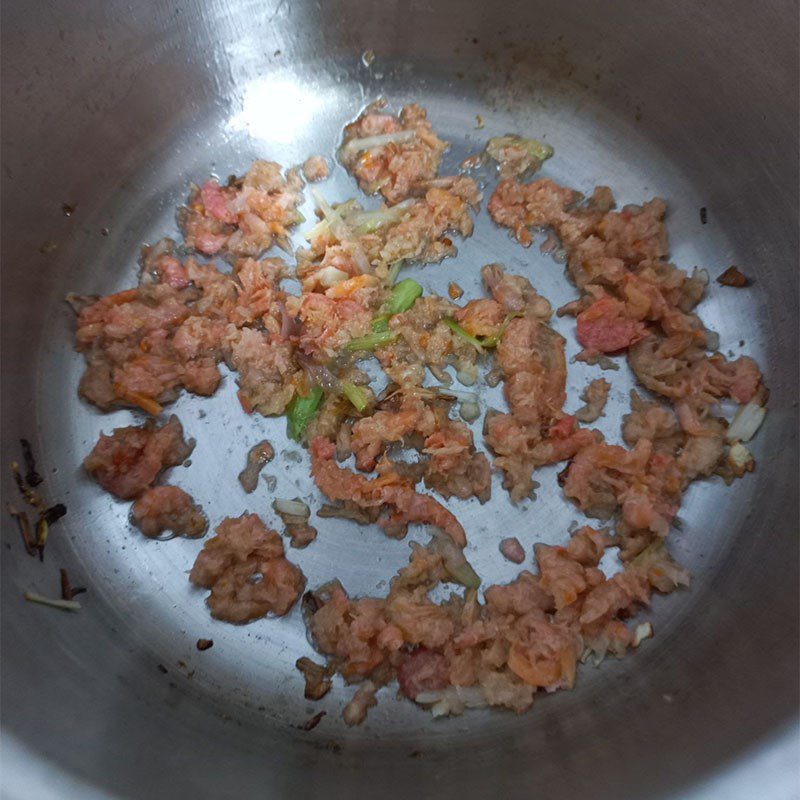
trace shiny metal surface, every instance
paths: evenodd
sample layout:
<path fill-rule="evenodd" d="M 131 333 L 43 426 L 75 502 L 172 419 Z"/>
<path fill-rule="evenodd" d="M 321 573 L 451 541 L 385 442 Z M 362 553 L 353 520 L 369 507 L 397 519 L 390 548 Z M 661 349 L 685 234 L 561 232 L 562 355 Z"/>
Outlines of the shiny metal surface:
<path fill-rule="evenodd" d="M 69 515 L 54 529 L 44 565 L 26 557 L 7 517 L 2 531 L 2 787 L 11 798 L 201 798 L 419 796 L 428 797 L 797 797 L 798 534 L 797 429 L 797 4 L 616 2 L 492 2 L 234 1 L 137 3 L 84 1 L 66 4 L 8 2 L 3 5 L 2 302 L 2 458 L 15 458 L 20 435 L 35 442 L 50 498 L 67 503 Z M 482 712 L 438 722 L 384 688 L 364 727 L 347 730 L 338 714 L 350 691 L 339 686 L 314 709 L 304 698 L 294 659 L 310 652 L 299 613 L 238 628 L 213 621 L 185 575 L 202 543 L 147 541 L 127 524 L 127 507 L 102 494 L 78 468 L 99 432 L 130 421 L 129 412 L 101 415 L 75 397 L 82 360 L 72 352 L 72 319 L 62 299 L 66 292 L 109 292 L 134 282 L 139 244 L 175 231 L 174 212 L 189 180 L 243 171 L 255 155 L 293 165 L 315 151 L 332 155 L 342 124 L 381 93 L 396 106 L 413 98 L 427 106 L 437 132 L 453 142 L 448 163 L 456 164 L 489 136 L 517 130 L 546 138 L 557 149 L 544 174 L 583 190 L 608 182 L 623 203 L 666 197 L 674 262 L 707 267 L 714 276 L 733 262 L 756 280 L 748 291 L 713 286 L 700 312 L 727 351 L 749 353 L 760 361 L 772 392 L 767 423 L 752 447 L 760 466 L 731 490 L 716 481 L 694 485 L 686 497 L 671 549 L 696 577 L 693 589 L 653 604 L 656 638 L 629 659 L 582 671 L 576 691 L 545 698 L 527 716 Z M 229 376 L 213 400 L 179 399 L 174 408 L 197 443 L 191 466 L 173 473 L 215 520 L 250 509 L 275 522 L 266 485 L 246 497 L 235 480 L 249 447 L 265 435 L 290 456 L 264 470 L 278 478 L 277 494 L 319 500 L 308 477 L 306 455 L 285 441 L 282 422 L 243 416 Z M 552 471 L 542 471 L 539 500 L 513 510 L 496 483 L 491 505 L 460 504 L 456 509 L 470 536 L 469 556 L 485 580 L 509 580 L 517 570 L 497 556 L 497 543 L 511 530 L 526 544 L 563 541 L 577 512 L 562 501 Z M 406 559 L 408 543 L 386 540 L 378 531 L 328 521 L 313 546 L 293 554 L 313 585 L 337 575 L 354 592 L 377 591 Z M 483 215 L 456 260 L 416 271 L 425 287 L 441 291 L 452 278 L 474 294 L 481 264 L 497 260 L 526 275 L 556 305 L 574 296 L 559 264 L 514 244 Z M 23 602 L 25 588 L 56 595 L 60 565 L 89 587 L 81 614 L 67 615 Z M 603 430 L 615 440 L 631 377 L 617 372 Z M 353 195 L 354 183 L 339 169 L 320 189 L 328 199 Z M 569 379 L 574 403 L 591 370 L 572 364 Z M 329 713 L 313 732 L 297 729 L 319 707 Z M 576 349 L 568 319 L 560 321 L 572 355 Z M 196 652 L 198 637 L 214 638 L 212 650 Z M 377 54 L 370 68 L 360 58 L 366 48 Z M 13 490 L 4 466 L 3 491 Z"/>

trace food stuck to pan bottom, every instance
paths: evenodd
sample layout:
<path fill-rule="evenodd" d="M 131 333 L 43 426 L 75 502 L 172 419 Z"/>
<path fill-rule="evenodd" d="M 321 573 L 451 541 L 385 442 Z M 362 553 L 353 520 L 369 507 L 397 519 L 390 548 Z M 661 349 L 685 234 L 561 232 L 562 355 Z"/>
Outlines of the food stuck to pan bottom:
<path fill-rule="evenodd" d="M 695 311 L 710 282 L 704 269 L 685 272 L 670 262 L 662 199 L 617 209 L 611 189 L 600 185 L 587 195 L 535 175 L 555 152 L 546 144 L 512 134 L 492 139 L 454 175 L 439 174 L 447 143 L 438 137 L 422 108 L 412 103 L 393 115 L 378 101 L 345 127 L 337 158 L 365 194 L 380 196 L 380 208 L 366 211 L 356 198 L 327 198 L 309 184 L 327 179 L 331 165 L 320 155 L 288 170 L 268 160 L 255 161 L 243 176 L 193 186 L 178 214 L 182 242 L 164 239 L 143 248 L 138 286 L 104 297 L 68 296 L 77 319 L 75 341 L 87 364 L 77 391 L 103 412 L 126 406 L 150 415 L 147 422 L 103 434 L 83 463 L 104 491 L 131 503 L 131 521 L 146 537 L 205 536 L 188 579 L 206 591 L 211 616 L 234 624 L 286 613 L 300 600 L 307 630 L 324 663 L 299 659 L 307 699 L 324 697 L 337 674 L 356 688 L 342 715 L 349 725 L 363 722 L 379 688 L 396 680 L 402 695 L 440 716 L 491 705 L 524 712 L 542 692 L 572 688 L 579 662 L 624 655 L 654 633 L 649 623 L 634 618 L 653 596 L 689 585 L 689 574 L 669 556 L 667 540 L 687 486 L 712 475 L 730 484 L 755 467 L 747 445 L 765 418 L 767 394 L 758 365 L 749 357 L 727 360 Z M 179 472 L 164 472 L 185 462 L 194 446 L 177 417 L 162 414 L 182 391 L 210 397 L 220 384 L 222 362 L 236 375 L 241 413 L 286 419 L 264 421 L 265 438 L 228 469 L 248 493 L 259 487 L 259 473 L 276 455 L 269 440 L 269 426 L 280 424 L 310 451 L 312 482 L 328 501 L 317 510 L 298 499 L 270 498 L 283 532 L 273 531 L 257 513 L 215 520 L 178 486 Z M 535 571 L 523 569 L 511 583 L 485 586 L 463 552 L 473 535 L 447 506 L 451 497 L 487 502 L 496 471 L 511 504 L 532 498 L 539 468 L 557 463 L 564 497 L 593 522 L 573 529 L 566 546 L 535 546 Z M 412 545 L 408 563 L 394 576 L 384 597 L 354 597 L 337 581 L 309 588 L 291 550 L 311 546 L 332 516 L 402 539 L 411 525 L 426 525 L 431 541 Z M 456 243 L 471 234 L 486 193 L 489 217 L 526 248 L 542 233 L 542 251 L 556 253 L 579 296 L 556 311 L 535 289 L 535 277 L 511 274 L 502 264 L 461 264 Z M 640 385 L 620 423 L 622 445 L 610 444 L 592 425 L 603 413 L 620 357 L 624 357 Z M 581 393 L 579 411 L 567 414 L 565 339 L 550 326 L 553 314 L 574 317 L 580 359 L 599 371 Z M 434 295 L 402 272 L 408 264 L 429 264 L 453 277 L 446 296 Z M 477 390 L 502 383 L 506 407 L 481 414 Z M 512 530 L 495 556 L 520 565 L 530 556 Z M 480 268 L 484 295 L 468 298 L 457 279 Z M 742 291 L 748 282 L 739 271 L 723 280 L 721 291 Z M 497 164 L 497 177 L 485 186 L 473 177 L 485 164 Z M 309 190 L 318 218 L 306 222 L 298 211 Z M 618 553 L 619 570 L 600 569 L 610 549 Z M 305 243 L 292 251 L 289 236 L 299 230 Z"/>

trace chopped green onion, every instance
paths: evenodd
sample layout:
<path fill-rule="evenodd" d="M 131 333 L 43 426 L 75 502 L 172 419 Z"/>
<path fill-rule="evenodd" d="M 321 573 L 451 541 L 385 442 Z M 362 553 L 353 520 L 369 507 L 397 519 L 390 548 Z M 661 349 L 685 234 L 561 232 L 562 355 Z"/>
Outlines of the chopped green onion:
<path fill-rule="evenodd" d="M 447 327 L 456 334 L 472 345 L 481 354 L 485 351 L 482 342 L 470 334 L 451 318 L 444 318 L 442 320 Z"/>
<path fill-rule="evenodd" d="M 369 401 L 367 393 L 362 387 L 358 386 L 351 382 L 342 380 L 341 385 L 342 392 L 356 409 L 358 411 L 362 413 L 367 406 Z"/>
<path fill-rule="evenodd" d="M 352 351 L 373 350 L 379 347 L 390 343 L 395 340 L 396 334 L 388 330 L 377 332 L 353 339 L 345 345 L 347 350 Z"/>
<path fill-rule="evenodd" d="M 393 286 L 396 282 L 401 269 L 404 264 L 404 259 L 399 259 L 401 260 L 396 261 L 391 265 L 388 276 L 388 283 Z"/>
<path fill-rule="evenodd" d="M 298 442 L 303 435 L 309 423 L 315 415 L 324 395 L 323 389 L 318 386 L 314 386 L 307 396 L 295 396 L 289 405 L 287 412 L 287 432 L 289 437 Z"/>
<path fill-rule="evenodd" d="M 423 293 L 423 289 L 418 283 L 411 279 L 407 278 L 395 285 L 387 299 L 381 307 L 381 314 L 390 316 L 404 312 L 410 308 L 414 303 Z"/>
<path fill-rule="evenodd" d="M 386 301 L 381 306 L 379 315 L 373 319 L 372 328 L 373 332 L 380 332 L 388 330 L 388 321 L 392 316 L 407 311 L 422 294 L 423 290 L 421 286 L 411 279 L 406 279 L 395 285 Z"/>

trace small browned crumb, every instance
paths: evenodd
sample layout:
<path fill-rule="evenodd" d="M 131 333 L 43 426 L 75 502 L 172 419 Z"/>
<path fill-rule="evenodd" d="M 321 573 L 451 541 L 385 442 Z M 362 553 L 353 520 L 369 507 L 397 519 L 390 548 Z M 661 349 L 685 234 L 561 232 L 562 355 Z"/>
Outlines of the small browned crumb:
<path fill-rule="evenodd" d="M 77 595 L 88 590 L 84 587 L 72 587 L 66 569 L 60 568 L 61 595 L 63 600 L 70 601 Z"/>
<path fill-rule="evenodd" d="M 296 497 L 294 501 L 284 501 L 279 500 L 273 501 L 273 508 L 285 525 L 284 534 L 290 537 L 290 546 L 297 549 L 304 548 L 317 538 L 317 530 L 309 524 L 310 508 Z M 296 507 L 297 511 L 287 511 L 285 504 L 289 502 Z"/>
<path fill-rule="evenodd" d="M 343 710 L 342 715 L 345 722 L 348 726 L 356 726 L 362 724 L 366 718 L 369 708 L 378 704 L 375 695 L 377 688 L 371 681 L 367 680 L 359 686 L 352 698 Z"/>
<path fill-rule="evenodd" d="M 484 121 L 482 116 L 480 115 L 476 115 L 476 122 L 475 127 L 476 129 L 480 129 L 484 128 Z"/>
<path fill-rule="evenodd" d="M 239 474 L 238 479 L 246 493 L 251 493 L 256 489 L 259 475 L 264 466 L 274 458 L 274 450 L 270 442 L 266 439 L 259 442 L 250 449 L 247 456 L 247 460 L 245 468 Z"/>
<path fill-rule="evenodd" d="M 746 287 L 749 283 L 748 278 L 735 266 L 731 266 L 720 275 L 717 278 L 717 282 L 722 285 L 737 288 L 741 288 Z"/>
<path fill-rule="evenodd" d="M 333 673 L 333 669 L 328 666 L 323 666 L 306 657 L 301 657 L 296 662 L 295 666 L 303 675 L 305 679 L 305 684 L 304 695 L 306 699 L 313 700 L 318 700 L 325 696 L 331 688 L 332 684 L 330 678 Z"/>
<path fill-rule="evenodd" d="M 450 282 L 448 286 L 448 293 L 451 299 L 456 300 L 460 298 L 464 293 L 462 288 L 458 284 L 454 282 Z"/>
<path fill-rule="evenodd" d="M 212 639 L 201 638 L 197 640 L 196 647 L 198 651 L 204 651 L 210 649 L 214 643 Z"/>
<path fill-rule="evenodd" d="M 327 712 L 323 710 L 314 715 L 305 722 L 300 728 L 304 731 L 310 731 L 314 729 L 320 722 L 324 716 L 326 716 Z"/>
<path fill-rule="evenodd" d="M 600 378 L 591 381 L 581 395 L 581 399 L 585 401 L 585 405 L 575 412 L 575 417 L 580 421 L 586 423 L 592 423 L 602 415 L 606 404 L 611 386 L 609 382 L 604 379 Z"/>
<path fill-rule="evenodd" d="M 485 162 L 485 157 L 483 153 L 479 153 L 468 156 L 460 162 L 459 166 L 461 170 L 470 170 L 481 166 Z"/>
<path fill-rule="evenodd" d="M 65 217 L 70 217 L 76 210 L 77 204 L 62 203 L 62 211 Z"/>
<path fill-rule="evenodd" d="M 297 525 L 287 525 L 284 533 L 290 537 L 290 546 L 297 549 L 302 549 L 306 547 L 317 538 L 318 533 L 316 528 L 307 524 L 301 524 Z"/>
<path fill-rule="evenodd" d="M 316 182 L 324 180 L 329 176 L 329 168 L 328 163 L 324 156 L 318 155 L 314 155 L 305 160 L 302 166 L 303 174 L 307 182 Z"/>
<path fill-rule="evenodd" d="M 16 485 L 20 493 L 24 500 L 41 514 L 45 509 L 44 503 L 39 495 L 28 486 L 20 471 L 19 465 L 16 461 L 12 461 L 10 465 L 13 477 Z"/>
<path fill-rule="evenodd" d="M 516 537 L 503 538 L 500 543 L 499 548 L 502 555 L 508 560 L 514 563 L 519 564 L 523 562 L 525 558 L 525 553 L 524 549 L 519 541 Z"/>

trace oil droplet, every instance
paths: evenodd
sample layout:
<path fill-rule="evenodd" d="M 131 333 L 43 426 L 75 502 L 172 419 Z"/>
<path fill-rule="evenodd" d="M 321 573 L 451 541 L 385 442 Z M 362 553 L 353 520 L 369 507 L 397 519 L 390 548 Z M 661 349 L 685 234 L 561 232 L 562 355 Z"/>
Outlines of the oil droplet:
<path fill-rule="evenodd" d="M 78 205 L 74 204 L 62 203 L 62 211 L 65 217 L 70 217 L 75 211 Z"/>

